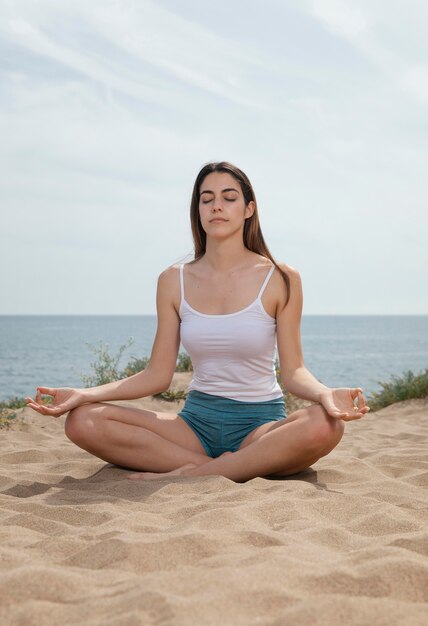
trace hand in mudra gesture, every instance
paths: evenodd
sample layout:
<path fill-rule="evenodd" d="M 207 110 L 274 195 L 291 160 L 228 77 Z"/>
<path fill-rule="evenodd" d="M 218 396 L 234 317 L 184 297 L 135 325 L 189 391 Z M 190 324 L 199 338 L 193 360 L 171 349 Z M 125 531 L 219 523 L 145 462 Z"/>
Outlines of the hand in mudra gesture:
<path fill-rule="evenodd" d="M 366 404 L 361 388 L 331 388 L 321 392 L 319 401 L 331 417 L 348 421 L 359 419 L 365 415 L 370 409 Z M 356 398 L 357 405 L 353 403 Z"/>
<path fill-rule="evenodd" d="M 79 406 L 84 403 L 84 401 L 81 390 L 72 388 L 57 388 L 37 387 L 36 398 L 26 397 L 27 406 L 42 414 L 57 417 L 70 410 Z M 48 405 L 43 403 L 42 394 L 50 395 L 53 399 L 53 403 Z"/>

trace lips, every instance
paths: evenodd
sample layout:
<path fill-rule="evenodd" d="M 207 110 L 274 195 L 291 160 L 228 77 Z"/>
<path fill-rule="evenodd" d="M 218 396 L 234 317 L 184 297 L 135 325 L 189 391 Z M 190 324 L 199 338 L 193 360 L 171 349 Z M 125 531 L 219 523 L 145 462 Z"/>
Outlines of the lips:
<path fill-rule="evenodd" d="M 213 222 L 223 222 L 228 221 L 222 218 L 215 218 L 209 221 L 212 223 Z"/>

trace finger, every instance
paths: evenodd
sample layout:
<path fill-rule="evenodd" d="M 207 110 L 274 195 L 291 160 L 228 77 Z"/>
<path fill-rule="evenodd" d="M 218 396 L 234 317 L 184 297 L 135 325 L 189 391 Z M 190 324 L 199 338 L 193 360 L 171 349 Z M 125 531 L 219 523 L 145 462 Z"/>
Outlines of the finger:
<path fill-rule="evenodd" d="M 31 408 L 37 412 L 43 415 L 55 415 L 55 411 L 57 410 L 57 407 L 53 408 L 49 408 L 49 407 L 43 404 L 36 403 L 35 401 L 30 401 L 27 406 Z"/>
<path fill-rule="evenodd" d="M 45 406 L 34 403 L 29 403 L 28 406 L 35 411 L 39 413 L 44 414 L 44 407 Z"/>
<path fill-rule="evenodd" d="M 347 416 L 343 418 L 343 420 L 348 422 L 351 421 L 356 420 L 361 418 L 363 416 L 360 414 L 353 414 L 351 415 L 347 415 Z"/>
<path fill-rule="evenodd" d="M 353 402 L 356 398 L 358 401 L 359 394 L 362 389 L 360 388 L 351 388 L 353 389 L 349 389 L 352 400 Z"/>
<path fill-rule="evenodd" d="M 363 392 L 360 392 L 358 398 L 358 404 L 360 412 L 362 412 L 364 415 L 370 411 L 370 407 L 366 404 L 365 399 L 362 393 Z"/>
<path fill-rule="evenodd" d="M 37 390 L 43 394 L 49 395 L 54 397 L 56 392 L 56 389 L 54 388 L 41 387 L 37 387 Z"/>
<path fill-rule="evenodd" d="M 47 395 L 53 396 L 53 394 L 47 393 L 47 392 L 43 390 L 47 388 L 37 388 L 36 399 L 36 400 L 39 404 L 43 404 L 44 403 L 44 399 L 42 398 L 42 394 Z"/>
<path fill-rule="evenodd" d="M 346 414 L 343 412 L 338 410 L 333 404 L 326 403 L 322 402 L 324 403 L 320 403 L 320 405 L 324 410 L 327 416 L 337 419 L 342 419 L 342 417 Z"/>
<path fill-rule="evenodd" d="M 45 406 L 43 406 L 41 413 L 44 415 L 55 417 L 58 417 L 61 413 L 61 411 L 59 411 L 56 409 L 52 409 L 48 408 Z"/>
<path fill-rule="evenodd" d="M 352 411 L 348 411 L 344 413 L 344 418 L 347 422 L 352 420 L 361 418 L 364 414 L 361 409 L 360 409 L 356 406 L 354 406 Z"/>
<path fill-rule="evenodd" d="M 351 413 L 349 413 L 350 419 L 360 419 L 370 410 L 369 407 L 363 407 L 359 409 L 358 410 L 356 406 L 354 411 Z"/>
<path fill-rule="evenodd" d="M 347 415 L 347 413 L 339 410 L 337 408 L 333 407 L 328 407 L 328 410 L 326 407 L 326 410 L 329 416 L 339 419 L 341 419 Z"/>
<path fill-rule="evenodd" d="M 362 408 L 366 406 L 365 400 L 361 389 L 358 391 L 357 402 L 359 407 Z"/>
<path fill-rule="evenodd" d="M 335 404 L 331 401 L 329 400 L 325 400 L 322 404 L 323 407 L 326 411 L 329 416 L 339 419 L 340 419 L 347 414 L 345 413 L 347 412 L 339 410 Z"/>
<path fill-rule="evenodd" d="M 351 418 L 346 414 L 342 416 L 338 419 L 342 419 L 340 420 L 347 422 L 351 420 Z"/>
<path fill-rule="evenodd" d="M 43 413 L 47 415 L 51 415 L 56 417 L 60 415 L 65 411 L 59 406 L 55 407 L 49 407 L 45 405 L 43 405 Z"/>
<path fill-rule="evenodd" d="M 31 405 L 40 406 L 38 402 L 32 398 L 30 397 L 25 398 L 27 405 Z"/>

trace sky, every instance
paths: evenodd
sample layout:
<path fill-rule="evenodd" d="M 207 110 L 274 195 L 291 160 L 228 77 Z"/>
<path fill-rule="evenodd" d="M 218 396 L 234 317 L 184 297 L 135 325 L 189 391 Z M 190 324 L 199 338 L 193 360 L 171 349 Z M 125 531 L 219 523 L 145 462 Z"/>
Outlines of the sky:
<path fill-rule="evenodd" d="M 209 3 L 192 0 L 61 0 L 0 0 L 0 314 L 155 314 L 157 277 L 167 266 L 194 258 L 189 215 L 191 191 L 198 172 L 209 161 L 229 160 L 247 173 L 255 191 L 263 235 L 274 258 L 299 270 L 303 282 L 303 314 L 428 314 L 428 208 L 426 176 L 428 169 L 428 5 L 424 0 L 401 2 L 386 0 L 219 0 Z"/>

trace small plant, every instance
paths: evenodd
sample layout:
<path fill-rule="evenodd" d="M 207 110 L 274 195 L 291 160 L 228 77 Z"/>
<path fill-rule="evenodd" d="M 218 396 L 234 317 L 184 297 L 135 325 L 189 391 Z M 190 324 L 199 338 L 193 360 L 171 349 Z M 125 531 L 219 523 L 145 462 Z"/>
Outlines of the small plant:
<path fill-rule="evenodd" d="M 423 398 L 428 397 L 428 369 L 426 369 L 418 374 L 414 374 L 410 369 L 401 376 L 392 376 L 389 382 L 376 381 L 383 389 L 378 392 L 373 392 L 367 400 L 368 407 L 375 411 L 394 403 L 408 399 L 415 398 Z"/>
<path fill-rule="evenodd" d="M 187 395 L 186 391 L 182 389 L 170 389 L 172 390 L 167 390 L 154 395 L 152 396 L 157 399 L 162 399 L 168 401 L 179 401 L 183 399 L 186 399 Z"/>
<path fill-rule="evenodd" d="M 148 357 L 139 358 L 135 357 L 132 357 L 131 361 L 126 365 L 120 377 L 129 377 L 146 369 L 148 365 L 149 361 Z"/>
<path fill-rule="evenodd" d="M 178 356 L 175 372 L 186 372 L 193 371 L 193 368 L 192 363 L 190 357 L 187 353 L 184 353 L 180 352 Z"/>
<path fill-rule="evenodd" d="M 389 382 L 376 381 L 383 389 L 378 392 L 374 392 L 367 398 L 366 403 L 372 411 L 375 411 L 400 401 L 413 398 L 424 398 L 428 397 L 428 369 L 426 369 L 418 374 L 414 374 L 410 369 L 401 376 L 392 376 Z M 293 410 L 296 403 L 296 396 L 285 390 L 284 394 L 287 408 L 287 412 L 289 412 L 289 408 Z M 276 378 L 281 387 L 280 368 L 279 360 L 275 359 L 275 366 Z"/>
<path fill-rule="evenodd" d="M 126 343 L 120 346 L 116 356 L 111 356 L 109 353 L 109 344 L 105 343 L 102 341 L 99 342 L 99 347 L 86 343 L 95 354 L 98 355 L 98 361 L 91 363 L 91 367 L 95 370 L 95 375 L 91 376 L 85 375 L 81 376 L 85 387 L 92 387 L 101 385 L 121 379 L 123 377 L 122 373 L 118 371 L 118 365 L 124 351 L 135 341 L 131 337 Z"/>
<path fill-rule="evenodd" d="M 0 401 L 0 410 L 3 409 L 17 409 L 22 408 L 26 406 L 26 402 L 24 398 L 23 398 L 14 397 L 6 401 Z"/>
<path fill-rule="evenodd" d="M 0 410 L 0 429 L 3 428 L 8 428 L 15 419 L 16 419 L 17 415 L 16 413 L 5 407 L 1 407 Z"/>
<path fill-rule="evenodd" d="M 128 377 L 147 369 L 150 361 L 150 357 L 145 357 L 141 358 L 133 357 L 131 359 L 122 371 L 119 371 L 118 366 L 123 353 L 133 342 L 133 338 L 130 338 L 126 344 L 121 345 L 116 355 L 112 356 L 109 352 L 109 344 L 100 341 L 98 347 L 85 342 L 98 357 L 97 361 L 90 363 L 95 373 L 92 375 L 80 375 L 85 387 L 91 387 L 101 385 Z M 191 359 L 187 353 L 179 353 L 175 371 L 180 372 L 188 372 L 193 370 Z"/>
<path fill-rule="evenodd" d="M 279 360 L 280 359 L 276 358 L 274 367 L 275 367 L 276 378 L 278 383 L 281 384 L 280 375 L 280 365 Z"/>

